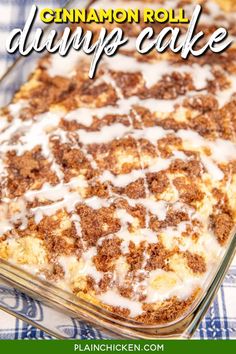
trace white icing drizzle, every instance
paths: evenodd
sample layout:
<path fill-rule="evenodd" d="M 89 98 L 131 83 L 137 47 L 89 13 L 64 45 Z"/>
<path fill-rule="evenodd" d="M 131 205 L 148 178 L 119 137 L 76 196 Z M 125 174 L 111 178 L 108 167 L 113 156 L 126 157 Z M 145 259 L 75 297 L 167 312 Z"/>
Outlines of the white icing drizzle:
<path fill-rule="evenodd" d="M 127 174 L 123 174 L 115 175 L 109 171 L 105 170 L 99 178 L 101 182 L 105 182 L 108 181 L 112 182 L 113 185 L 117 187 L 126 187 L 126 186 L 140 178 L 145 178 L 147 172 L 148 173 L 152 173 L 167 169 L 174 158 L 167 159 L 157 158 L 155 162 L 150 167 L 146 168 L 132 170 L 131 172 Z"/>
<path fill-rule="evenodd" d="M 96 247 L 91 247 L 89 250 L 83 253 L 82 258 L 84 266 L 80 272 L 80 274 L 85 276 L 88 275 L 89 275 L 94 278 L 96 282 L 99 282 L 102 278 L 102 272 L 97 271 L 97 270 L 92 260 L 95 255 L 96 257 L 97 251 Z"/>
<path fill-rule="evenodd" d="M 176 284 L 168 288 L 167 286 L 162 289 L 157 289 L 150 286 L 150 282 L 159 275 L 165 275 L 166 272 L 160 269 L 158 269 L 151 272 L 148 283 L 146 288 L 147 290 L 147 297 L 145 302 L 150 303 L 154 303 L 158 301 L 163 301 L 168 299 L 176 295 L 179 299 L 183 300 L 187 298 L 192 294 L 194 290 L 198 288 L 204 281 L 205 276 L 195 277 L 186 277 L 183 279 L 177 279 Z M 168 276 L 166 280 L 168 282 Z"/>
<path fill-rule="evenodd" d="M 175 100 L 159 100 L 150 98 L 148 99 L 141 99 L 137 96 L 133 96 L 129 98 L 122 98 L 118 100 L 115 106 L 108 106 L 97 108 L 86 108 L 82 107 L 70 112 L 65 115 L 64 120 L 71 121 L 75 120 L 78 124 L 79 123 L 87 127 L 91 126 L 94 117 L 101 119 L 105 116 L 109 114 L 116 115 L 128 115 L 133 107 L 135 105 L 139 105 L 148 109 L 155 112 L 158 111 L 158 114 L 163 113 L 170 113 L 174 111 L 175 105 L 182 102 L 182 97 Z"/>
<path fill-rule="evenodd" d="M 4 203 L 0 203 L 0 236 L 4 234 L 6 232 L 11 230 L 14 224 L 15 223 L 19 221 L 23 224 L 21 224 L 21 229 L 25 229 L 27 225 L 26 210 L 26 206 L 23 200 L 18 200 L 16 204 L 13 200 L 13 203 L 8 200 L 3 199 L 2 202 Z M 13 207 L 15 211 L 13 214 L 12 211 Z"/>
<path fill-rule="evenodd" d="M 139 244 L 140 242 L 145 241 L 148 243 L 156 243 L 158 240 L 157 234 L 154 232 L 146 228 L 144 229 L 139 229 L 135 234 L 131 234 L 127 229 L 124 228 L 117 232 L 117 236 L 121 239 L 124 240 L 122 247 L 128 249 L 128 245 L 130 240 L 136 244 Z"/>
<path fill-rule="evenodd" d="M 90 275 L 92 277 L 98 282 L 100 281 L 102 277 L 102 273 L 98 271 L 92 261 L 92 258 L 97 254 L 96 249 L 95 247 L 91 247 L 88 251 L 84 252 L 83 253 L 82 258 L 79 262 L 75 256 L 61 256 L 59 259 L 59 264 L 62 266 L 65 273 L 65 278 L 67 282 L 71 282 L 72 280 L 76 282 L 83 281 L 83 279 L 86 275 Z M 75 273 L 73 275 L 73 279 L 71 279 L 71 273 Z M 73 269 L 71 272 L 71 268 Z"/>
<path fill-rule="evenodd" d="M 84 130 L 79 130 L 79 135 L 80 141 L 84 144 L 97 144 L 106 143 L 115 139 L 120 138 L 126 134 L 131 131 L 131 127 L 127 127 L 122 124 L 119 123 L 108 126 L 102 127 L 100 131 L 96 132 L 88 132 Z"/>
<path fill-rule="evenodd" d="M 138 62 L 135 58 L 127 56 L 121 54 L 117 54 L 112 57 L 106 58 L 105 57 L 103 61 L 108 68 L 112 70 L 121 71 L 135 72 L 140 71 L 144 78 L 147 88 L 149 88 L 157 82 L 162 79 L 163 75 L 168 75 L 172 72 L 176 71 L 183 74 L 187 73 L 192 74 L 193 82 L 197 90 L 203 89 L 206 85 L 208 80 L 214 79 L 210 69 L 209 65 L 200 66 L 199 64 L 193 64 L 192 66 L 184 65 L 178 66 L 175 68 L 171 62 L 161 60 L 153 63 L 148 63 Z"/>
<path fill-rule="evenodd" d="M 28 104 L 27 105 L 27 101 L 20 99 L 22 100 L 17 101 L 17 103 L 13 103 L 8 106 L 9 113 L 16 119 L 20 118 L 20 114 L 22 109 L 27 108 Z"/>
<path fill-rule="evenodd" d="M 221 170 L 209 157 L 205 156 L 201 156 L 201 160 L 203 163 L 208 172 L 213 180 L 222 180 L 224 178 L 224 174 Z"/>
<path fill-rule="evenodd" d="M 47 131 L 53 129 L 58 126 L 61 116 L 64 112 L 48 112 L 35 117 L 35 123 L 30 120 L 22 121 L 21 119 L 17 118 L 14 119 L 13 124 L 10 124 L 8 129 L 5 130 L 0 136 L 0 142 L 1 146 L 0 151 L 5 152 L 12 150 L 16 150 L 19 156 L 23 154 L 23 153 L 31 150 L 38 145 L 40 145 L 44 156 L 48 157 L 50 153 Z M 11 137 L 15 134 L 20 132 L 22 134 L 18 142 L 14 145 L 9 144 Z"/>
<path fill-rule="evenodd" d="M 166 216 L 168 203 L 162 200 L 158 201 L 153 200 L 149 199 L 138 199 L 137 201 L 141 204 L 146 207 L 146 209 L 150 211 L 150 212 L 158 217 L 158 219 L 162 221 L 165 220 Z"/>
<path fill-rule="evenodd" d="M 111 70 L 131 72 L 141 72 L 145 81 L 147 88 L 149 88 L 157 82 L 162 79 L 163 75 L 168 75 L 172 72 L 177 71 L 183 74 L 191 74 L 193 78 L 193 82 L 197 90 L 204 89 L 207 83 L 207 80 L 213 80 L 214 78 L 210 70 L 210 66 L 208 65 L 201 66 L 195 63 L 191 66 L 185 65 L 173 67 L 171 62 L 161 60 L 154 63 L 148 63 L 138 62 L 135 58 L 123 55 L 118 53 L 114 56 L 110 57 L 104 57 L 102 60 L 102 64 L 107 68 Z M 71 62 L 70 66 L 66 63 L 62 65 L 61 60 L 62 62 L 65 58 L 55 55 L 48 70 L 51 76 L 56 76 L 58 75 L 67 77 L 69 76 L 73 76 L 74 71 L 70 68 L 78 66 L 82 56 L 81 52 L 71 51 L 69 55 Z M 72 71 L 68 73 L 68 68 L 65 73 L 61 70 L 61 66 L 67 67 Z M 66 56 L 66 61 L 68 59 Z"/>
<path fill-rule="evenodd" d="M 235 76 L 231 76 L 230 79 L 230 87 L 227 89 L 217 92 L 217 98 L 219 105 L 220 109 L 222 107 L 229 102 L 233 94 L 235 94 L 236 90 L 236 78 Z"/>
<path fill-rule="evenodd" d="M 208 140 L 204 138 L 196 132 L 192 130 L 188 129 L 190 130 L 179 130 L 176 134 L 182 139 L 184 143 L 186 143 L 194 150 L 199 150 L 199 148 L 209 148 L 211 151 L 211 158 L 215 161 L 225 163 L 223 162 L 228 162 L 235 159 L 236 153 L 236 144 L 228 140 L 222 139 L 217 139 L 213 141 Z"/>
<path fill-rule="evenodd" d="M 82 60 L 87 60 L 87 58 L 84 52 L 71 50 L 66 56 L 61 56 L 57 53 L 53 54 L 55 55 L 50 56 L 50 63 L 48 66 L 48 72 L 50 76 L 58 76 L 73 77 L 76 71 L 76 67 L 79 65 Z"/>

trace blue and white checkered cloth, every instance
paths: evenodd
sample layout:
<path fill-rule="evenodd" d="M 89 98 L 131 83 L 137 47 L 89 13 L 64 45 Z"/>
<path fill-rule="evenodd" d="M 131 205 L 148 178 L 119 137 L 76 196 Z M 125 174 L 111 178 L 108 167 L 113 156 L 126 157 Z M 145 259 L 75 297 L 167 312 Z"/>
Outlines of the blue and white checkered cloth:
<path fill-rule="evenodd" d="M 0 306 L 15 312 L 19 316 L 27 317 L 30 320 L 52 330 L 59 335 L 64 337 L 76 339 L 94 339 L 109 338 L 106 334 L 83 322 L 60 313 L 55 310 L 43 305 L 40 301 L 34 300 L 14 289 L 0 280 Z M 236 292 L 236 265 L 232 265 L 222 285 L 214 302 L 194 335 L 194 339 L 236 339 L 236 308 L 235 304 Z M 0 339 L 51 339 L 52 337 L 45 333 L 45 332 L 0 310 Z"/>
<path fill-rule="evenodd" d="M 57 333 L 72 338 L 92 339 L 107 338 L 105 334 L 93 328 L 85 323 L 61 314 L 49 308 L 38 301 L 32 299 L 7 285 L 0 280 L 0 307 L 16 312 L 20 316 L 26 317 L 34 322 L 35 321 L 46 327 L 51 326 L 53 317 L 53 324 L 56 324 Z M 194 338 L 209 339 L 236 339 L 236 260 L 227 275 L 220 289 L 216 298 L 195 334 Z M 38 2 L 35 0 L 0 0 L 0 77 L 6 69 L 14 60 L 14 56 L 7 54 L 5 48 L 5 42 L 10 30 L 16 27 L 23 27 L 26 18 L 33 3 L 43 7 L 55 6 L 59 7 L 65 4 L 65 0 L 42 0 Z M 42 330 L 36 328 L 0 310 L 0 339 L 51 339 L 52 337 L 47 334 Z"/>

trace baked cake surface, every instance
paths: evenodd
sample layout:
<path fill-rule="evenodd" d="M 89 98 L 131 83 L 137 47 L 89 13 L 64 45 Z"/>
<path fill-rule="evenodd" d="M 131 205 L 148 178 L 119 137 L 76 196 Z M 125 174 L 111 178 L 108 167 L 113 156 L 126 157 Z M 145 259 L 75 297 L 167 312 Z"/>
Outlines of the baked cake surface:
<path fill-rule="evenodd" d="M 200 57 L 181 60 L 177 54 L 152 52 L 142 57 L 135 50 L 134 43 L 144 24 L 123 24 L 122 27 L 131 40 L 113 58 L 103 58 L 93 81 L 87 77 L 91 58 L 75 52 L 64 58 L 54 55 L 44 58 L 29 80 L 17 93 L 12 103 L 2 110 L 0 125 L 0 257 L 11 262 L 64 289 L 116 313 L 141 322 L 152 324 L 170 322 L 181 316 L 192 303 L 222 256 L 236 219 L 236 50 L 234 44 L 220 56 L 209 52 Z M 209 34 L 223 24 L 235 40 L 236 33 L 236 14 L 227 12 L 227 1 L 202 1 L 203 14 L 198 28 Z M 197 1 L 128 1 L 112 1 L 112 7 L 184 7 L 190 14 Z M 111 1 L 97 1 L 92 7 L 110 8 Z M 85 26 L 99 33 L 101 25 Z M 153 24 L 156 34 L 164 26 L 159 24 Z M 116 24 L 106 26 L 111 29 Z"/>

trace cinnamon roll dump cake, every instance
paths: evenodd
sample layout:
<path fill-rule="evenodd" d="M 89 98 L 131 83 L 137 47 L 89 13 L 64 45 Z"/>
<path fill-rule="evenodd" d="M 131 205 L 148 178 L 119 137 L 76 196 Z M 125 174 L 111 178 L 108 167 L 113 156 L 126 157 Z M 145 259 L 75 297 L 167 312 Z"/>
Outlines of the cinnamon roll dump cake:
<path fill-rule="evenodd" d="M 0 125 L 0 257 L 74 294 L 117 314 L 148 324 L 171 322 L 181 316 L 194 301 L 210 273 L 218 263 L 235 224 L 236 214 L 236 51 L 234 44 L 219 56 L 208 52 L 201 57 L 184 60 L 172 53 L 141 55 L 135 51 L 135 38 L 145 26 L 141 24 L 121 24 L 130 40 L 113 58 L 103 58 L 93 80 L 88 78 L 90 58 L 72 51 L 65 59 L 55 54 L 42 59 L 30 79 L 15 96 L 13 102 L 2 110 Z M 204 8 L 198 28 L 209 34 L 223 24 L 233 39 L 236 35 L 236 14 L 227 12 L 227 3 L 218 1 L 198 1 Z M 112 7 L 153 7 L 157 6 L 182 8 L 191 13 L 197 1 L 142 1 L 112 1 Z M 94 3 L 92 7 L 111 7 L 110 2 L 101 0 Z M 97 33 L 103 25 L 91 24 L 85 26 Z M 164 24 L 151 24 L 157 32 Z M 108 30 L 119 25 L 107 24 Z"/>

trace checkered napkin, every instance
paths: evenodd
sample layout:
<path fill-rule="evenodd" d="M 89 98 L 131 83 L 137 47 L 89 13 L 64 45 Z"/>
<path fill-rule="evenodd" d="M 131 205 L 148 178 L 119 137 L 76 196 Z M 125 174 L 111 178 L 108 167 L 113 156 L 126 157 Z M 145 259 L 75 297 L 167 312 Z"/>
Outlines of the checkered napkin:
<path fill-rule="evenodd" d="M 26 317 L 31 321 L 39 323 L 46 328 L 49 327 L 56 326 L 56 331 L 62 335 L 72 338 L 91 339 L 96 339 L 107 338 L 105 334 L 93 328 L 85 323 L 61 314 L 49 308 L 38 301 L 32 299 L 6 284 L 0 280 L 0 307 L 16 312 L 20 316 Z M 194 338 L 209 339 L 236 339 L 236 261 L 234 261 L 215 300 L 195 334 Z M 26 18 L 32 4 L 38 4 L 40 7 L 61 6 L 66 2 L 62 0 L 55 1 L 51 0 L 42 0 L 39 2 L 35 0 L 0 0 L 0 77 L 6 69 L 14 60 L 14 56 L 7 54 L 5 48 L 5 42 L 10 30 L 16 27 L 23 27 Z M 0 310 L 0 339 L 51 339 L 51 337 L 43 331 L 32 326 Z"/>

